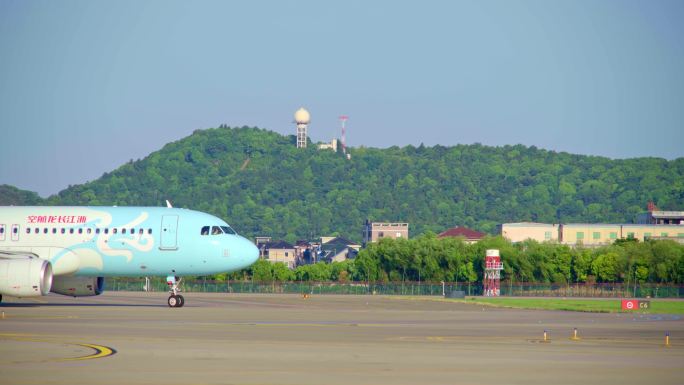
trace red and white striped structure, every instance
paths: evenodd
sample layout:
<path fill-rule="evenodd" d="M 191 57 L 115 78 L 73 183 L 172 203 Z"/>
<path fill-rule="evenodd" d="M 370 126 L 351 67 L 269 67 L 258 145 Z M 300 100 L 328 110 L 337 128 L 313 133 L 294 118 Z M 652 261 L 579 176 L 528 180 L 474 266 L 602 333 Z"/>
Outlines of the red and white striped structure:
<path fill-rule="evenodd" d="M 346 115 L 342 115 L 338 117 L 341 123 L 341 142 L 342 150 L 343 154 L 346 154 L 346 121 L 350 118 Z"/>
<path fill-rule="evenodd" d="M 500 296 L 500 286 L 501 270 L 503 270 L 503 265 L 500 258 L 498 249 L 490 249 L 486 250 L 485 265 L 483 287 L 483 296 Z"/>

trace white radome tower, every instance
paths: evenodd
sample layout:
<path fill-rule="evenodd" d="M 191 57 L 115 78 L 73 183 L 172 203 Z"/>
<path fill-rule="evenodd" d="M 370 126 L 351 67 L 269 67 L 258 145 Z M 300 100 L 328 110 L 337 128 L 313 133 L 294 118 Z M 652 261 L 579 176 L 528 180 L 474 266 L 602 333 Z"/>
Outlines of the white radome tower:
<path fill-rule="evenodd" d="M 305 108 L 301 108 L 295 112 L 294 117 L 297 129 L 297 148 L 307 148 L 307 128 L 310 121 L 310 114 Z"/>

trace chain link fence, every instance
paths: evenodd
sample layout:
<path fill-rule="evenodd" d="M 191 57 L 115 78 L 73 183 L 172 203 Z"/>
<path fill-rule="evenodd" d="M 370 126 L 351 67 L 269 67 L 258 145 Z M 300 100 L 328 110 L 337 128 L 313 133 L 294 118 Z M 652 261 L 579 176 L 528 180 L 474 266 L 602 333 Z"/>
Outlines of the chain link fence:
<path fill-rule="evenodd" d="M 469 296 L 480 296 L 483 292 L 481 284 L 455 283 L 407 282 L 381 283 L 353 282 L 349 283 L 327 282 L 273 282 L 184 280 L 182 286 L 184 292 L 234 293 L 259 293 L 360 295 L 364 294 L 422 296 L 440 296 L 460 291 Z M 513 284 L 501 282 L 500 292 L 502 296 L 547 297 L 590 297 L 623 298 L 629 297 L 640 298 L 684 298 L 684 285 L 668 285 L 646 284 L 629 285 L 621 284 L 580 284 L 570 285 L 521 283 Z M 105 278 L 105 290 L 118 291 L 149 291 L 164 292 L 168 290 L 165 280 L 161 278 L 117 278 Z"/>

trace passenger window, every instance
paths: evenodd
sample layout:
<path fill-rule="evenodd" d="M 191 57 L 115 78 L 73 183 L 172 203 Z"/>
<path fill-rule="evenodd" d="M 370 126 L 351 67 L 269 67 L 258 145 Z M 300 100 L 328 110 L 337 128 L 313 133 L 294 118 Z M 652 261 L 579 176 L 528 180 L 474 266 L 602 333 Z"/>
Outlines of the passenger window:
<path fill-rule="evenodd" d="M 55 234 L 57 233 L 57 228 L 52 228 L 52 233 Z"/>
<path fill-rule="evenodd" d="M 152 234 L 152 230 L 150 227 L 148 230 L 148 234 Z"/>
<path fill-rule="evenodd" d="M 109 234 L 109 229 L 107 228 L 104 229 L 104 234 Z"/>
<path fill-rule="evenodd" d="M 91 228 L 87 228 L 86 231 L 87 234 L 91 234 L 92 230 Z"/>
<path fill-rule="evenodd" d="M 78 229 L 78 234 L 83 234 L 83 229 L 81 228 Z"/>
<path fill-rule="evenodd" d="M 61 228 L 60 230 L 61 234 L 65 234 L 65 228 Z"/>
<path fill-rule="evenodd" d="M 113 234 L 117 234 L 117 228 L 113 228 L 112 231 Z"/>
<path fill-rule="evenodd" d="M 144 229 L 142 228 L 139 229 L 139 234 L 143 235 L 142 234 L 144 233 Z"/>
<path fill-rule="evenodd" d="M 72 228 L 70 228 L 69 231 L 70 234 L 74 234 L 74 229 Z"/>
<path fill-rule="evenodd" d="M 202 227 L 201 231 L 201 235 L 208 235 L 209 233 L 210 226 L 205 226 L 203 227 Z"/>
<path fill-rule="evenodd" d="M 219 226 L 212 226 L 212 232 L 211 230 L 212 235 L 218 235 L 223 233 Z"/>
<path fill-rule="evenodd" d="M 135 234 L 135 229 L 133 228 L 130 229 L 130 234 Z"/>
<path fill-rule="evenodd" d="M 96 234 L 100 234 L 100 229 L 98 228 L 96 228 L 95 231 Z"/>
<path fill-rule="evenodd" d="M 43 230 L 44 234 L 46 234 L 48 233 L 48 228 L 44 228 L 44 232 Z"/>
<path fill-rule="evenodd" d="M 4 234 L 4 225 L 2 226 L 0 226 L 0 234 Z"/>
<path fill-rule="evenodd" d="M 122 234 L 126 234 L 126 230 L 124 227 L 122 230 Z"/>
<path fill-rule="evenodd" d="M 35 228 L 34 231 L 34 233 L 39 234 L 40 233 L 40 229 L 39 228 Z"/>
<path fill-rule="evenodd" d="M 29 234 L 31 233 L 31 229 L 27 227 L 26 229 L 26 233 Z"/>

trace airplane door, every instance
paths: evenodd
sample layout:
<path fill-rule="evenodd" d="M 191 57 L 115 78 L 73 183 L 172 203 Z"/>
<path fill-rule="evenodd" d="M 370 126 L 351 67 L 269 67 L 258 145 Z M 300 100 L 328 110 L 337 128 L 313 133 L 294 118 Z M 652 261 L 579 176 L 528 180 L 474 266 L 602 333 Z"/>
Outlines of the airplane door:
<path fill-rule="evenodd" d="M 162 216 L 160 249 L 165 250 L 177 250 L 177 237 L 178 215 L 165 215 Z"/>
<path fill-rule="evenodd" d="M 11 233 L 11 237 L 12 241 L 18 241 L 19 239 L 19 225 L 17 224 L 13 224 L 12 226 Z"/>

